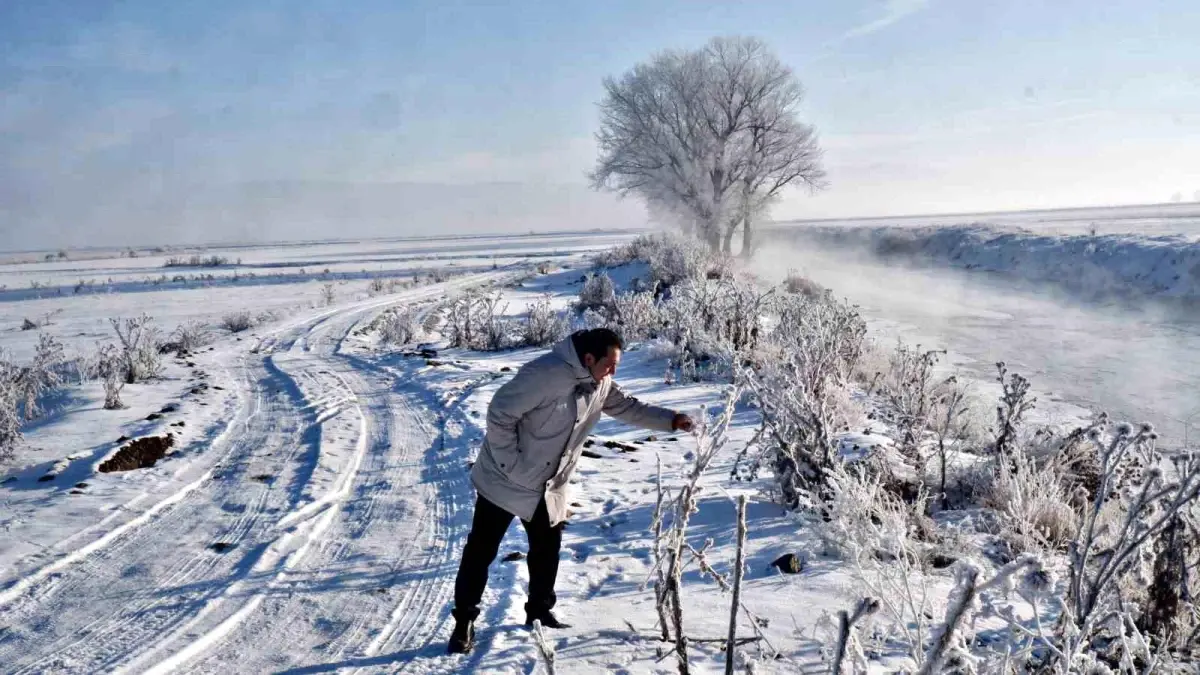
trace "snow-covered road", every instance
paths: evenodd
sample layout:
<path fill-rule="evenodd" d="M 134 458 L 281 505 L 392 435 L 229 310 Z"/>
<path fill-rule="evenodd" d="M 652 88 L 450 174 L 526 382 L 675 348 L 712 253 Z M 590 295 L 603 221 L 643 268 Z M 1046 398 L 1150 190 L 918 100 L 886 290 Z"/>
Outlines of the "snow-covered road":
<path fill-rule="evenodd" d="M 1177 310 L 1145 304 L 1144 308 L 1086 303 L 1050 288 L 1011 277 L 977 271 L 878 264 L 869 257 L 842 250 L 819 250 L 813 247 L 787 248 L 780 246 L 762 255 L 762 271 L 779 278 L 789 269 L 796 269 L 862 307 L 877 337 L 885 339 L 897 337 L 932 348 L 946 348 L 954 364 L 987 383 L 995 379 L 995 361 L 1006 361 L 1016 371 L 1029 376 L 1044 402 L 1061 401 L 1095 410 L 1105 410 L 1121 419 L 1153 421 L 1164 433 L 1168 446 L 1182 445 L 1186 433 L 1193 446 L 1200 432 L 1200 321 Z"/>
<path fill-rule="evenodd" d="M 180 460 L 196 477 L 157 497 L 157 502 L 126 505 L 127 518 L 0 591 L 0 660 L 6 672 L 169 672 L 181 666 L 203 672 L 269 672 L 315 664 L 366 665 L 375 654 L 389 654 L 389 662 L 423 649 L 441 628 L 453 575 L 445 573 L 457 554 L 466 525 L 461 506 L 471 496 L 459 451 L 439 446 L 439 426 L 426 394 L 403 373 L 403 361 L 384 369 L 341 349 L 354 330 L 389 305 L 440 297 L 447 289 L 441 285 L 310 313 L 264 335 L 257 346 L 237 342 L 197 360 L 210 373 L 227 373 L 226 386 L 236 386 L 241 404 L 208 448 Z M 477 284 L 498 273 L 463 277 L 447 285 Z"/>

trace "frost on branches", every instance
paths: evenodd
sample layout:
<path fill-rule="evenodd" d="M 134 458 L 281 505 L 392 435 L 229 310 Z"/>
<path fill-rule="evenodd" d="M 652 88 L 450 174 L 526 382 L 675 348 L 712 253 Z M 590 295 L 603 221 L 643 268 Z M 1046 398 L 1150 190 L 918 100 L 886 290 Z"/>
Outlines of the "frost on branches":
<path fill-rule="evenodd" d="M 754 398 L 762 413 L 762 429 L 757 441 L 768 457 L 785 504 L 791 507 L 816 508 L 827 496 L 827 480 L 831 471 L 840 465 L 839 436 L 847 429 L 855 410 L 849 396 L 850 381 L 863 349 L 866 331 L 865 323 L 853 308 L 835 301 L 788 294 L 781 301 L 777 323 L 771 334 L 770 355 L 752 368 L 739 368 L 738 379 Z"/>

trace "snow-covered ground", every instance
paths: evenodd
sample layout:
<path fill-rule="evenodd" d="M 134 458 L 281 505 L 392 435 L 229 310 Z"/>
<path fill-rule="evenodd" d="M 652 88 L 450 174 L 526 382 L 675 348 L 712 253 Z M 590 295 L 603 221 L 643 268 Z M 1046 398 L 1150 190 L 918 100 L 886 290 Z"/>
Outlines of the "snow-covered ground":
<path fill-rule="evenodd" d="M 485 600 L 477 650 L 467 658 L 445 656 L 453 578 L 470 519 L 472 494 L 467 468 L 479 446 L 489 396 L 539 348 L 483 353 L 444 349 L 432 360 L 381 346 L 365 327 L 393 305 L 425 310 L 466 287 L 524 281 L 503 291 L 511 315 L 548 292 L 559 309 L 578 293 L 584 251 L 618 244 L 626 235 L 568 238 L 342 244 L 240 249 L 232 253 L 283 276 L 266 283 L 223 280 L 170 289 L 144 280 L 160 272 L 161 259 L 97 259 L 63 271 L 55 261 L 0 268 L 4 314 L 0 346 L 28 355 L 39 330 L 52 332 L 81 352 L 108 336 L 107 317 L 148 312 L 166 330 L 188 319 L 214 323 L 234 309 L 274 315 L 249 332 L 219 335 L 210 348 L 170 362 L 159 382 L 126 387 L 126 410 L 102 411 L 99 384 L 71 387 L 50 416 L 25 429 L 27 442 L 0 488 L 0 660 L 6 672 L 418 672 L 532 672 L 540 667 L 531 635 L 523 628 L 524 563 L 496 561 Z M 560 574 L 560 609 L 575 627 L 550 634 L 560 673 L 676 672 L 655 636 L 649 531 L 654 506 L 656 458 L 668 487 L 680 486 L 696 442 L 688 435 L 650 434 L 604 420 L 578 474 Z M 743 647 L 761 672 L 823 672 L 818 634 L 826 613 L 849 607 L 856 594 L 845 566 L 816 556 L 799 575 L 783 575 L 769 564 L 783 553 L 812 550 L 811 533 L 766 498 L 759 486 L 730 480 L 732 456 L 726 453 L 705 476 L 691 533 L 697 548 L 712 538 L 709 560 L 720 571 L 732 567 L 735 496 L 750 496 L 745 605 L 762 619 L 759 627 L 778 660 L 759 658 L 759 645 Z M 630 350 L 617 377 L 630 394 L 694 413 L 723 399 L 720 385 L 667 385 L 659 353 L 645 345 Z M 692 638 L 724 638 L 728 623 L 729 597 L 693 568 L 685 576 L 685 610 Z M 95 469 L 121 446 L 118 436 L 175 435 L 174 451 L 152 468 L 101 474 Z M 978 337 L 1019 315 L 1020 303 L 1001 311 L 959 296 L 946 324 L 960 325 L 960 313 L 980 320 Z M 415 271 L 450 270 L 449 279 L 369 296 L 368 276 L 410 278 Z M 72 284 L 81 275 L 127 278 L 104 293 L 28 293 Z M 717 643 L 699 642 L 691 650 L 695 672 L 720 672 L 725 658 Z M 1022 331 L 995 334 L 1009 361 L 1028 357 Z M 731 436 L 734 446 L 754 433 L 754 415 L 738 413 Z M 512 527 L 500 555 L 525 550 L 523 530 Z M 21 318 L 47 316 L 50 326 L 22 332 Z M 1051 386 L 1064 403 L 1093 402 Z M 332 305 L 319 297 L 326 282 L 338 288 Z M 537 261 L 552 261 L 549 275 L 534 273 Z M 1055 304 L 1035 313 L 1040 322 L 1059 309 Z M 1063 356 L 1045 348 L 1038 357 L 1049 361 Z M 838 279 L 817 277 L 844 294 Z M 739 635 L 755 634 L 744 619 Z"/>

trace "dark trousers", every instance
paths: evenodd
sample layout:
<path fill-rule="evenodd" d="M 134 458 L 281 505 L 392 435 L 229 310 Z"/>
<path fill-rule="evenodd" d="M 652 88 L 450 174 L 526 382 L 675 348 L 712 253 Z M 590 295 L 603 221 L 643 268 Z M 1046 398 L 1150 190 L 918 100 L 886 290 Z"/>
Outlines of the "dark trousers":
<path fill-rule="evenodd" d="M 502 540 L 512 520 L 515 516 L 480 495 L 475 506 L 472 525 L 463 553 L 456 579 L 454 617 L 474 620 L 479 614 L 479 606 L 487 581 L 489 566 L 496 556 Z M 521 521 L 527 533 L 529 548 L 527 562 L 529 577 L 529 591 L 526 611 L 534 615 L 550 609 L 556 604 L 555 584 L 558 570 L 563 525 L 550 526 L 546 505 L 544 499 L 538 506 L 531 521 Z"/>

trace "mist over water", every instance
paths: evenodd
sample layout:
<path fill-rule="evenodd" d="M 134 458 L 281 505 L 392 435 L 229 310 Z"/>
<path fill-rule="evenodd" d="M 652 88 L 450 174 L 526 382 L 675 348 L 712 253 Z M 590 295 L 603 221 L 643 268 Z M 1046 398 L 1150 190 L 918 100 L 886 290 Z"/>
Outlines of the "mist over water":
<path fill-rule="evenodd" d="M 1012 370 L 1029 377 L 1041 401 L 1061 401 L 1094 410 L 1106 410 L 1118 419 L 1152 422 L 1163 434 L 1166 447 L 1182 447 L 1186 436 L 1194 447 L 1200 439 L 1200 320 L 1150 303 L 1141 308 L 1087 303 L 1047 288 L 1002 275 L 973 271 L 883 264 L 867 254 L 772 242 L 756 258 L 757 271 L 772 279 L 782 279 L 789 270 L 796 270 L 860 307 L 871 328 L 871 334 L 886 347 L 897 338 L 929 348 L 947 349 L 947 360 L 965 374 L 990 383 L 996 378 L 995 362 L 1004 360 Z"/>

